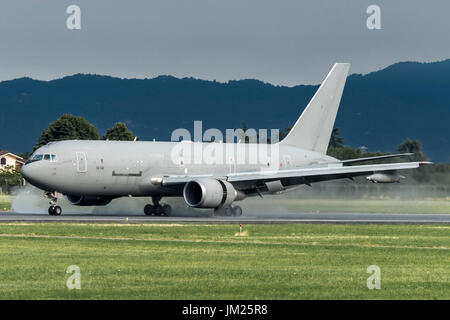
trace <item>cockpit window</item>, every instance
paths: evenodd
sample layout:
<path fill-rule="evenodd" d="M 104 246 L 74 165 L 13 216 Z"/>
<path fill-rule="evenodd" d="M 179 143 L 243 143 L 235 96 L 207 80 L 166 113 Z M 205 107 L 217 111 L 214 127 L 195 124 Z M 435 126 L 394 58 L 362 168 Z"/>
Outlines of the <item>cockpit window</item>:
<path fill-rule="evenodd" d="M 33 156 L 31 156 L 33 157 L 26 162 L 29 163 L 37 161 L 44 160 L 53 162 L 57 161 L 57 158 L 55 154 L 37 154 Z"/>

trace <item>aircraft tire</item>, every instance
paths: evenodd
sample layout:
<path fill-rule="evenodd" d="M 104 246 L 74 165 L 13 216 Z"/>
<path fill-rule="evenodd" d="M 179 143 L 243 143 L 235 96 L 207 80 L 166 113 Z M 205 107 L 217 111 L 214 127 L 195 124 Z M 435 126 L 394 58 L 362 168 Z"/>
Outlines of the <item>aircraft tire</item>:
<path fill-rule="evenodd" d="M 163 213 L 162 207 L 159 204 L 158 206 L 154 206 L 153 209 L 153 214 L 156 216 L 161 216 Z"/>
<path fill-rule="evenodd" d="M 144 208 L 144 214 L 148 216 L 152 215 L 153 213 L 153 206 L 149 204 L 147 204 Z"/>
<path fill-rule="evenodd" d="M 49 206 L 48 213 L 53 216 L 57 216 L 61 215 L 62 211 L 61 207 L 59 206 L 51 206 L 50 208 Z"/>
<path fill-rule="evenodd" d="M 61 215 L 62 211 L 61 207 L 59 206 L 55 206 L 53 210 L 54 211 L 54 215 L 58 216 Z"/>
<path fill-rule="evenodd" d="M 234 217 L 235 216 L 242 216 L 242 208 L 239 206 L 234 206 L 232 209 Z"/>
<path fill-rule="evenodd" d="M 167 205 L 163 205 L 162 208 L 162 215 L 166 216 L 170 216 L 172 211 L 172 210 L 171 206 L 166 204 Z"/>
<path fill-rule="evenodd" d="M 233 214 L 233 210 L 231 206 L 229 206 L 225 208 L 224 209 L 225 216 L 232 216 Z"/>

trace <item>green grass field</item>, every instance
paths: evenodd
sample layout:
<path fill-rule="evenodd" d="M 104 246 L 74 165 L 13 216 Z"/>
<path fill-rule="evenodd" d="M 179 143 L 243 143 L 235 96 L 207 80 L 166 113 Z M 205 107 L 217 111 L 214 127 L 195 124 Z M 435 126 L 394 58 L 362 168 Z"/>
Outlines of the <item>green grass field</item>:
<path fill-rule="evenodd" d="M 239 236 L 239 225 L 145 224 L 83 224 L 47 223 L 37 224 L 9 223 L 0 225 L 0 299 L 450 299 L 450 226 L 421 225 L 245 225 L 244 230 L 249 236 Z M 66 267 L 77 264 L 81 270 L 81 290 L 68 290 Z M 365 272 L 369 265 L 378 265 L 381 269 L 381 290 L 369 290 L 365 283 L 370 274 Z"/>

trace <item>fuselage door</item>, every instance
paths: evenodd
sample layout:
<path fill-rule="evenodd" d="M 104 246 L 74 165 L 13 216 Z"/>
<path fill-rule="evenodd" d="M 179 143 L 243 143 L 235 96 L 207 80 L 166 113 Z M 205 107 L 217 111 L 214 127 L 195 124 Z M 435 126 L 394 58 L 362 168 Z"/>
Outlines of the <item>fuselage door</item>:
<path fill-rule="evenodd" d="M 87 172 L 87 161 L 85 152 L 76 152 L 77 164 L 77 171 L 80 172 Z"/>

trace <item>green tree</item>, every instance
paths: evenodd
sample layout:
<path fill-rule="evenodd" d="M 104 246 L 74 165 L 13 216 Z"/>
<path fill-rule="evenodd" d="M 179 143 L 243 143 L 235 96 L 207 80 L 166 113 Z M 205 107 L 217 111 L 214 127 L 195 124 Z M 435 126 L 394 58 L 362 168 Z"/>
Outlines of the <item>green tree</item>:
<path fill-rule="evenodd" d="M 331 138 L 330 136 L 329 146 L 336 148 L 344 147 L 343 146 L 344 140 L 343 138 L 339 136 L 339 128 L 334 128 L 332 131 Z M 289 133 L 292 128 L 293 127 L 286 127 L 284 130 L 280 130 L 279 137 L 280 141 L 286 137 Z"/>
<path fill-rule="evenodd" d="M 248 126 L 244 120 L 242 120 L 242 125 L 240 129 L 242 129 L 244 134 L 244 136 L 238 136 L 238 141 L 241 140 L 241 142 L 246 143 L 248 144 L 250 141 L 250 136 L 247 135 L 250 133 L 246 131 L 249 130 Z M 256 140 L 258 144 L 259 142 L 259 135 L 260 134 L 256 133 Z M 253 139 L 253 136 L 252 137 Z"/>
<path fill-rule="evenodd" d="M 133 139 L 133 133 L 129 130 L 125 124 L 125 123 L 121 122 L 117 123 L 111 128 L 107 130 L 105 135 L 103 135 L 102 139 L 105 140 L 111 140 L 128 141 L 132 141 Z"/>
<path fill-rule="evenodd" d="M 9 193 L 11 187 L 21 186 L 23 181 L 20 171 L 21 170 L 17 170 L 10 166 L 7 167 L 3 169 L 0 169 L 0 189 L 1 187 L 3 193 Z"/>
<path fill-rule="evenodd" d="M 18 155 L 25 160 L 28 160 L 30 157 L 32 153 L 28 151 L 27 152 L 23 152 Z"/>
<path fill-rule="evenodd" d="M 288 134 L 292 128 L 293 127 L 287 127 L 283 130 L 282 128 L 279 132 L 279 139 L 280 141 L 284 139 Z"/>
<path fill-rule="evenodd" d="M 85 119 L 80 117 L 74 116 L 70 114 L 64 114 L 57 120 L 51 123 L 48 128 L 43 131 L 36 144 L 33 149 L 33 151 L 46 144 L 53 141 L 70 140 L 98 140 L 99 138 L 97 129 Z"/>
<path fill-rule="evenodd" d="M 338 148 L 343 147 L 344 140 L 343 138 L 339 136 L 339 128 L 334 128 L 332 131 L 331 138 L 330 136 L 329 146 L 331 146 L 335 148 Z"/>
<path fill-rule="evenodd" d="M 397 147 L 397 151 L 400 153 L 414 153 L 414 156 L 417 161 L 426 161 L 429 159 L 425 155 L 422 150 L 422 144 L 418 140 L 414 140 L 408 139 L 402 143 Z"/>
<path fill-rule="evenodd" d="M 327 153 L 330 156 L 340 160 L 345 160 L 350 159 L 361 158 L 363 155 L 360 148 L 353 148 L 348 146 L 334 147 L 330 145 L 328 148 Z"/>
<path fill-rule="evenodd" d="M 242 121 L 242 125 L 241 129 L 245 132 L 247 131 L 248 127 L 245 121 L 243 119 Z"/>
<path fill-rule="evenodd" d="M 416 140 L 407 139 L 406 141 L 397 146 L 397 151 L 400 153 L 409 153 L 407 152 L 414 153 L 413 159 L 414 157 L 416 161 L 427 161 L 428 157 L 423 153 L 422 149 L 422 145 L 420 141 Z M 430 182 L 430 178 L 434 169 L 434 168 L 427 166 L 423 166 L 412 172 L 412 178 L 418 182 L 422 183 L 426 182 Z"/>

